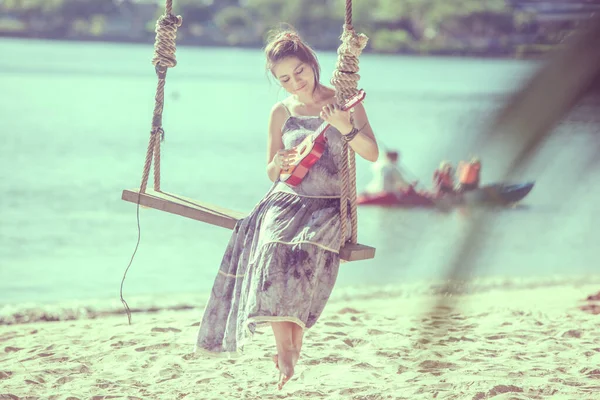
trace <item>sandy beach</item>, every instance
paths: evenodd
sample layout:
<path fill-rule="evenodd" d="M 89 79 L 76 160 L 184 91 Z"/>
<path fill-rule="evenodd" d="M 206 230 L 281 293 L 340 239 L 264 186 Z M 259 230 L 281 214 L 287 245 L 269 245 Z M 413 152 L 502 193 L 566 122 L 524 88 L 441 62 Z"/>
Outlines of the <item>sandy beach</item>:
<path fill-rule="evenodd" d="M 281 391 L 276 390 L 277 371 L 271 359 L 275 351 L 271 329 L 259 331 L 243 354 L 235 357 L 210 357 L 192 354 L 201 309 L 134 313 L 131 326 L 124 314 L 89 319 L 0 325 L 0 399 L 281 399 L 497 399 L 600 399 L 600 315 L 582 311 L 579 307 L 591 303 L 585 297 L 600 290 L 599 284 L 555 283 L 548 285 L 501 285 L 452 297 L 451 308 L 440 307 L 434 314 L 428 312 L 437 299 L 432 290 L 416 290 L 412 287 L 391 287 L 336 290 L 322 317 L 314 328 L 307 332 L 302 355 L 293 378 Z"/>

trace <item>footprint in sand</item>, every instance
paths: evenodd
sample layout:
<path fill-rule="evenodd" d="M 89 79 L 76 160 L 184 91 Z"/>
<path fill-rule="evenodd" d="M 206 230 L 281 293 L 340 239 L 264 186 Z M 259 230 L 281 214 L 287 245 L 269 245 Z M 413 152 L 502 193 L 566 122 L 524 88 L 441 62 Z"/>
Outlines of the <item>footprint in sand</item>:
<path fill-rule="evenodd" d="M 110 344 L 110 346 L 119 349 L 125 347 L 133 346 L 138 344 L 138 342 L 136 341 L 131 340 L 123 341 L 120 340 L 116 342 Z"/>
<path fill-rule="evenodd" d="M 356 360 L 348 358 L 341 357 L 336 355 L 330 355 L 322 358 L 306 359 L 304 363 L 306 365 L 318 365 L 323 363 L 334 364 L 348 364 L 355 363 Z"/>
<path fill-rule="evenodd" d="M 440 370 L 455 370 L 458 368 L 457 364 L 452 363 L 433 360 L 425 360 L 419 364 L 420 370 L 417 370 L 417 372 L 424 373 L 430 373 L 434 375 L 438 375 L 445 372 Z"/>
<path fill-rule="evenodd" d="M 499 340 L 507 338 L 507 335 L 505 334 L 498 334 L 496 335 L 492 335 L 485 338 L 488 340 Z"/>
<path fill-rule="evenodd" d="M 581 338 L 582 334 L 582 331 L 580 330 L 568 330 L 561 335 L 562 337 Z"/>
<path fill-rule="evenodd" d="M 196 358 L 196 354 L 192 352 L 193 353 L 188 353 L 182 356 L 183 359 L 187 361 L 187 360 L 191 360 Z"/>
<path fill-rule="evenodd" d="M 20 360 L 20 362 L 24 362 L 38 359 L 39 358 L 44 358 L 49 357 L 55 354 L 56 353 L 49 353 L 41 352 L 43 353 L 38 353 L 38 354 L 32 357 L 27 358 L 22 360 Z"/>
<path fill-rule="evenodd" d="M 337 336 L 347 336 L 347 330 L 345 331 L 340 331 L 328 332 L 324 332 L 325 334 Z"/>
<path fill-rule="evenodd" d="M 362 362 L 352 365 L 353 368 L 360 369 L 379 369 L 379 367 L 376 367 L 366 362 Z"/>
<path fill-rule="evenodd" d="M 0 335 L 0 342 L 8 341 L 9 340 L 19 336 L 23 336 L 24 335 L 20 335 L 15 331 L 10 331 Z"/>
<path fill-rule="evenodd" d="M 583 368 L 584 369 L 580 370 L 580 373 L 584 374 L 590 377 L 591 378 L 600 378 L 600 369 L 596 369 L 590 370 L 587 368 Z"/>
<path fill-rule="evenodd" d="M 59 363 L 63 363 L 70 360 L 70 358 L 66 356 L 61 356 L 63 357 L 53 357 L 48 359 L 49 362 Z"/>
<path fill-rule="evenodd" d="M 402 374 L 410 370 L 409 369 L 409 368 L 405 366 L 401 365 L 399 365 L 396 373 L 398 374 Z"/>
<path fill-rule="evenodd" d="M 458 337 L 450 336 L 448 339 L 444 340 L 440 340 L 439 343 L 451 343 L 464 341 L 465 342 L 475 342 L 475 340 L 464 336 Z"/>
<path fill-rule="evenodd" d="M 81 364 L 79 365 L 74 367 L 69 370 L 72 371 L 73 374 L 86 374 L 90 373 L 90 369 L 87 365 L 83 364 Z"/>
<path fill-rule="evenodd" d="M 361 344 L 367 343 L 365 342 L 367 341 L 360 339 L 346 339 L 342 341 L 347 345 L 351 347 L 355 347 Z"/>
<path fill-rule="evenodd" d="M 163 343 L 154 345 L 148 346 L 146 346 L 135 348 L 135 351 L 141 352 L 144 351 L 158 350 L 171 346 L 171 344 L 169 343 Z"/>
<path fill-rule="evenodd" d="M 173 332 L 177 333 L 181 332 L 181 330 L 176 328 L 169 327 L 165 328 L 157 327 L 156 328 L 152 328 L 151 332 Z"/>
<path fill-rule="evenodd" d="M 477 393 L 473 399 L 474 400 L 479 400 L 486 399 L 506 393 L 522 393 L 523 389 L 520 387 L 512 385 L 496 385 L 486 393 L 482 392 Z"/>
<path fill-rule="evenodd" d="M 114 383 L 110 381 L 102 379 L 96 379 L 96 385 L 98 388 L 105 389 L 112 389 L 116 387 L 117 385 Z"/>
<path fill-rule="evenodd" d="M 159 372 L 159 376 L 163 378 L 159 380 L 158 379 L 157 384 L 160 383 L 170 380 L 175 379 L 177 379 L 181 377 L 182 368 L 179 364 L 175 364 L 167 368 L 161 369 Z"/>
<path fill-rule="evenodd" d="M 331 322 L 327 321 L 329 322 L 324 322 L 323 326 L 324 325 L 326 326 L 337 327 L 346 327 L 347 325 L 347 324 L 339 322 Z"/>
<path fill-rule="evenodd" d="M 339 395 L 341 395 L 345 397 L 346 398 L 369 398 L 367 397 L 363 397 L 362 394 L 366 394 L 371 388 L 370 386 L 361 386 L 363 387 L 358 386 L 360 387 L 355 387 L 351 388 L 343 389 L 339 391 Z"/>
<path fill-rule="evenodd" d="M 196 381 L 195 383 L 200 385 L 201 384 L 207 384 L 211 382 L 214 378 L 215 377 L 206 377 L 208 378 L 203 378 Z"/>
<path fill-rule="evenodd" d="M 177 364 L 173 364 L 168 367 L 160 370 L 159 373 L 160 376 L 170 376 L 174 374 L 175 374 L 179 375 L 182 371 L 183 369 L 181 365 Z"/>
<path fill-rule="evenodd" d="M 337 312 L 340 314 L 352 313 L 353 314 L 360 314 L 361 312 L 355 309 L 351 308 L 344 308 Z"/>
<path fill-rule="evenodd" d="M 375 355 L 378 356 L 386 357 L 394 359 L 401 358 L 404 354 L 398 351 L 378 350 L 380 351 L 376 351 Z"/>
<path fill-rule="evenodd" d="M 9 379 L 13 374 L 13 372 L 11 371 L 0 371 L 0 380 Z"/>
<path fill-rule="evenodd" d="M 62 377 L 61 377 L 55 381 L 55 385 L 63 385 L 75 379 L 71 376 L 64 376 Z"/>

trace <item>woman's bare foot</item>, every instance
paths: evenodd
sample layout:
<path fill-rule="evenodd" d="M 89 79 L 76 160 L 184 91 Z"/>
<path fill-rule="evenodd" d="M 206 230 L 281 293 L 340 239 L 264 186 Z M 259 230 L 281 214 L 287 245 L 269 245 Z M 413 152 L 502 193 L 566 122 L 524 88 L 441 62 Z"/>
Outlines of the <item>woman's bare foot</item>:
<path fill-rule="evenodd" d="M 295 367 L 300 357 L 300 352 L 297 350 L 294 351 L 293 363 L 294 367 Z M 272 357 L 272 361 L 274 362 L 276 369 L 279 369 L 278 360 L 278 355 L 276 354 Z"/>
<path fill-rule="evenodd" d="M 291 379 L 294 373 L 294 368 L 297 358 L 295 349 L 291 348 L 292 349 L 287 349 L 280 354 L 278 354 L 277 361 L 277 366 L 280 372 L 279 380 L 278 385 L 278 389 L 281 390 L 284 385 Z"/>
<path fill-rule="evenodd" d="M 278 385 L 279 390 L 291 379 L 294 373 L 294 368 L 298 360 L 302 342 L 303 330 L 296 323 L 287 321 L 271 322 L 276 343 L 277 351 L 277 355 L 273 357 L 273 361 L 280 373 Z"/>

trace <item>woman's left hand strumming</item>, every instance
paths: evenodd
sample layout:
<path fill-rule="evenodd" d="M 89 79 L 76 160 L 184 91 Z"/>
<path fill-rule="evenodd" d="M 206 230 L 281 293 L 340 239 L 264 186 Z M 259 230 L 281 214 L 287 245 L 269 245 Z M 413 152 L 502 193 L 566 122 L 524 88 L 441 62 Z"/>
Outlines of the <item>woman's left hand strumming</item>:
<path fill-rule="evenodd" d="M 322 108 L 320 115 L 321 118 L 339 131 L 344 135 L 349 133 L 353 128 L 350 118 L 351 116 L 349 111 L 345 111 L 341 110 L 337 104 L 328 104 Z"/>

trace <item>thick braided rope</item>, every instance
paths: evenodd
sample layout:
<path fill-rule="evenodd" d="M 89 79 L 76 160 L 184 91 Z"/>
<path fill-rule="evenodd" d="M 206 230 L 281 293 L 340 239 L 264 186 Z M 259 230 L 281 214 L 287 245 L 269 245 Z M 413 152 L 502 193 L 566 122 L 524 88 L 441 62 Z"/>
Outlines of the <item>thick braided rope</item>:
<path fill-rule="evenodd" d="M 161 141 L 158 135 L 153 135 L 155 136 L 154 143 L 154 191 L 160 191 L 160 145 Z"/>
<path fill-rule="evenodd" d="M 351 26 L 352 24 L 352 0 L 346 0 L 345 17 L 345 24 Z"/>
<path fill-rule="evenodd" d="M 358 232 L 357 228 L 358 224 L 357 210 L 357 206 L 356 171 L 356 163 L 355 152 L 349 147 L 348 156 L 348 168 L 349 182 L 348 195 L 351 200 L 351 243 L 357 243 L 358 237 L 357 239 Z"/>
<path fill-rule="evenodd" d="M 140 192 L 144 193 L 146 189 L 151 164 L 154 154 L 154 190 L 160 191 L 160 143 L 164 138 L 164 131 L 162 127 L 162 116 L 164 105 L 164 91 L 167 69 L 175 67 L 177 63 L 175 55 L 176 49 L 176 38 L 177 28 L 181 26 L 182 22 L 181 16 L 174 16 L 172 13 L 172 0 L 166 0 L 165 9 L 165 14 L 160 17 L 157 21 L 155 30 L 156 34 L 152 63 L 155 67 L 158 79 L 152 123 L 151 135 L 150 139 L 140 188 Z"/>
<path fill-rule="evenodd" d="M 358 58 L 368 42 L 368 37 L 363 34 L 356 34 L 352 26 L 352 0 L 346 0 L 346 16 L 341 39 L 342 43 L 338 49 L 338 61 L 331 82 L 336 87 L 336 99 L 339 104 L 343 104 L 349 98 L 358 93 L 358 82 L 360 78 L 358 63 Z M 350 200 L 351 230 L 351 243 L 357 243 L 357 217 L 356 194 L 356 174 L 355 153 L 349 145 L 344 142 L 343 149 L 341 179 L 341 202 L 340 207 L 342 236 L 341 241 L 342 247 L 345 241 L 347 218 L 348 213 L 347 208 L 348 200 Z"/>
<path fill-rule="evenodd" d="M 150 169 L 152 162 L 153 153 L 155 145 L 154 142 L 156 135 L 152 135 L 151 134 L 147 150 L 147 152 L 143 172 L 142 182 L 140 188 L 140 193 L 145 193 Z"/>
<path fill-rule="evenodd" d="M 349 148 L 350 146 L 344 140 L 342 147 L 342 170 L 340 171 L 341 175 L 341 185 L 340 208 L 341 227 L 340 246 L 343 247 L 346 241 L 347 229 L 347 220 L 348 212 L 347 207 L 348 201 L 349 181 L 348 158 L 348 153 L 353 150 Z"/>

